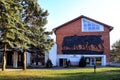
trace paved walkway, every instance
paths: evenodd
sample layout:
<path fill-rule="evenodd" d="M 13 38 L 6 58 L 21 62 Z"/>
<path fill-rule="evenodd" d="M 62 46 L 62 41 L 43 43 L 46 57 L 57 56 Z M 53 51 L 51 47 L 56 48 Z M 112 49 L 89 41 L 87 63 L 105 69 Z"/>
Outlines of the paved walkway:
<path fill-rule="evenodd" d="M 120 67 L 120 63 L 110 63 L 109 66 L 113 66 Z"/>

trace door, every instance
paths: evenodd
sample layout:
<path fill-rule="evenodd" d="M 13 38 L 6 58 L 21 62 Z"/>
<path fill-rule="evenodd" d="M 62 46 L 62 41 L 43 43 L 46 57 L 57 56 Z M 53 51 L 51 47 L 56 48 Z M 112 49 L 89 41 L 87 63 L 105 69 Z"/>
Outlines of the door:
<path fill-rule="evenodd" d="M 59 59 L 59 65 L 60 67 L 63 66 L 63 59 Z"/>
<path fill-rule="evenodd" d="M 97 58 L 93 57 L 91 58 L 90 59 L 90 66 L 92 66 L 96 65 L 96 59 Z"/>
<path fill-rule="evenodd" d="M 62 58 L 60 59 L 59 60 L 59 66 L 64 67 L 66 66 L 67 59 L 66 58 Z"/>

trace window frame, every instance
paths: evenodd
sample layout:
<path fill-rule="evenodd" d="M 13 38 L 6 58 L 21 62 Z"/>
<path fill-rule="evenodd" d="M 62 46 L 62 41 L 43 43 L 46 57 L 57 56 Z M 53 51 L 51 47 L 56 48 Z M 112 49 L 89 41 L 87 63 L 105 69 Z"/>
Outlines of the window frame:
<path fill-rule="evenodd" d="M 81 22 L 82 20 L 82 32 L 103 32 L 104 30 L 104 26 L 95 22 L 89 20 L 84 18 L 82 18 Z"/>

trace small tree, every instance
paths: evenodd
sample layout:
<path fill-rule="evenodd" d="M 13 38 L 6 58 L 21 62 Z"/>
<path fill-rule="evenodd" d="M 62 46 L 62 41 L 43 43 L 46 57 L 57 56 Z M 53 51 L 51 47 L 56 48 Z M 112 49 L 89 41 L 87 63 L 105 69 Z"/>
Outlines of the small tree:
<path fill-rule="evenodd" d="M 82 56 L 79 62 L 79 67 L 86 67 L 86 60 L 84 56 Z"/>
<path fill-rule="evenodd" d="M 51 68 L 53 66 L 52 62 L 48 57 L 47 63 L 46 61 L 46 66 L 47 68 Z"/>

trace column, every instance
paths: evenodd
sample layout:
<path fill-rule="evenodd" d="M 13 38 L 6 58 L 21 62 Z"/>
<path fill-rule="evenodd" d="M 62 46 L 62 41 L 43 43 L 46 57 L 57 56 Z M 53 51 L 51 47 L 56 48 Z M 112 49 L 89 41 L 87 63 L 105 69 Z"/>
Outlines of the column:
<path fill-rule="evenodd" d="M 14 52 L 13 57 L 13 68 L 17 68 L 18 66 L 18 53 L 16 52 Z"/>
<path fill-rule="evenodd" d="M 26 52 L 26 64 L 27 66 L 31 65 L 31 53 Z"/>
<path fill-rule="evenodd" d="M 102 66 L 106 66 L 106 55 L 103 55 L 102 58 Z"/>

